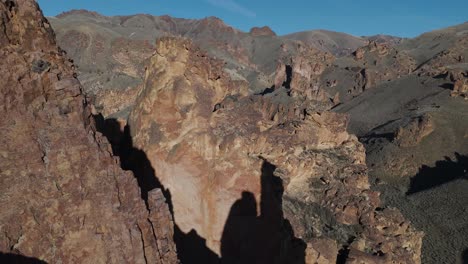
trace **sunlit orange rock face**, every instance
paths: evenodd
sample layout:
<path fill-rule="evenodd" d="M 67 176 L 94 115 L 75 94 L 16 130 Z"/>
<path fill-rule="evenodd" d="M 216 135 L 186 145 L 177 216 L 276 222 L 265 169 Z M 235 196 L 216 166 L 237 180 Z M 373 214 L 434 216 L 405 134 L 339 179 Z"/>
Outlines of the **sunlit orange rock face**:
<path fill-rule="evenodd" d="M 352 263 L 420 263 L 421 234 L 415 231 L 397 210 L 380 208 L 379 194 L 369 189 L 364 149 L 355 136 L 346 133 L 347 119 L 345 115 L 328 112 L 314 112 L 314 100 L 288 94 L 279 95 L 275 92 L 261 95 L 248 95 L 246 82 L 232 82 L 223 71 L 221 62 L 208 57 L 188 40 L 180 38 L 162 38 L 156 42 L 156 51 L 150 60 L 143 89 L 130 116 L 129 124 L 134 147 L 145 152 L 158 178 L 170 194 L 175 222 L 182 233 L 196 233 L 206 244 L 207 248 L 228 263 L 238 261 L 244 263 L 336 263 L 337 258 Z"/>
<path fill-rule="evenodd" d="M 147 206 L 141 196 L 137 181 L 131 173 L 122 171 L 116 159 L 112 157 L 109 143 L 96 131 L 90 108 L 83 95 L 72 64 L 56 45 L 52 29 L 33 0 L 0 1 L 0 74 L 0 108 L 2 112 L 0 123 L 0 263 L 6 253 L 28 256 L 49 263 L 150 263 L 177 263 L 177 258 L 173 235 L 173 224 L 170 212 L 160 189 L 155 189 L 148 194 Z"/>

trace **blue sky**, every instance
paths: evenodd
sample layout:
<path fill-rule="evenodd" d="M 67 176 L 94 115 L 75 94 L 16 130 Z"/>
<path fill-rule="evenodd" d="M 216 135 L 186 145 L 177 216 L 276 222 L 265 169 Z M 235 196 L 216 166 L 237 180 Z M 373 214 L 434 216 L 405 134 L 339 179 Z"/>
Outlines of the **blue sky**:
<path fill-rule="evenodd" d="M 427 31 L 462 23 L 468 20 L 468 5 L 467 0 L 385 0 L 285 0 L 144 0 L 37 0 L 46 16 L 54 16 L 64 11 L 75 9 L 86 9 L 96 11 L 105 15 L 125 15 L 141 13 L 160 15 L 166 14 L 177 17 L 188 18 L 201 18 L 209 16 L 216 16 L 222 19 L 228 24 L 247 32 L 252 26 L 260 26 L 267 25 L 280 35 L 299 31 L 317 29 L 325 29 L 349 33 L 355 35 L 371 35 L 380 33 L 408 37 L 413 37 Z"/>

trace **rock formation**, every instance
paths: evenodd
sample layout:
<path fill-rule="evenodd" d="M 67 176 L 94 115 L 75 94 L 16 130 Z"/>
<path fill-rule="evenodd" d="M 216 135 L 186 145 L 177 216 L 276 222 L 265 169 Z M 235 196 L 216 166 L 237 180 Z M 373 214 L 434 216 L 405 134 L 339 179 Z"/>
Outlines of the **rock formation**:
<path fill-rule="evenodd" d="M 31 0 L 1 0 L 0 5 L 0 44 L 2 48 L 0 52 L 0 108 L 3 114 L 0 124 L 0 204 L 0 261 L 27 261 L 26 257 L 15 256 L 20 254 L 50 263 L 177 263 L 176 249 L 173 240 L 173 224 L 171 215 L 160 189 L 155 189 L 150 192 L 146 201 L 141 198 L 137 180 L 132 173 L 120 170 L 118 159 L 112 157 L 109 142 L 96 131 L 91 110 L 83 94 L 72 63 L 68 60 L 63 51 L 56 46 L 54 33 L 48 21 L 44 18 L 35 1 Z"/>
<path fill-rule="evenodd" d="M 331 53 L 337 57 L 348 56 L 353 52 L 360 47 L 364 46 L 368 43 L 367 39 L 346 34 L 346 33 L 335 32 L 326 30 L 315 30 L 311 31 L 306 31 L 294 33 L 284 36 L 284 38 L 300 41 L 304 43 L 322 51 Z"/>
<path fill-rule="evenodd" d="M 455 81 L 452 93 L 451 92 L 451 96 L 461 96 L 466 100 L 468 100 L 468 83 L 467 78 L 463 78 L 465 79 L 460 79 Z"/>
<path fill-rule="evenodd" d="M 254 36 L 276 36 L 276 34 L 270 27 L 266 26 L 262 27 L 254 27 L 250 30 L 250 34 Z"/>
<path fill-rule="evenodd" d="M 420 71 L 431 74 L 432 73 L 439 73 L 445 70 L 456 70 L 457 65 L 462 65 L 466 63 L 466 59 L 468 56 L 468 34 L 460 34 L 460 36 L 456 40 L 451 43 L 452 46 L 438 53 L 426 63 L 421 67 Z"/>
<path fill-rule="evenodd" d="M 371 52 L 377 52 L 378 56 L 383 56 L 387 55 L 389 50 L 387 46 L 388 45 L 378 43 L 374 41 L 371 41 L 368 45 L 357 49 L 353 54 L 357 60 L 361 60 L 364 59 L 365 54 Z"/>
<path fill-rule="evenodd" d="M 305 45 L 299 44 L 299 51 L 297 55 L 287 56 L 278 64 L 275 76 L 275 88 L 285 87 L 293 97 L 302 97 L 310 101 L 317 101 L 317 109 L 329 109 L 332 103 L 330 99 L 333 98 L 321 86 L 321 76 L 327 67 L 330 67 L 335 59 L 330 53 L 320 51 Z M 323 106 L 318 105 L 323 104 Z"/>
<path fill-rule="evenodd" d="M 421 263 L 421 235 L 406 220 L 411 217 L 418 228 L 425 229 L 424 217 L 431 217 L 423 257 L 440 263 L 466 248 L 465 231 L 458 223 L 466 218 L 466 208 L 460 204 L 457 216 L 441 209 L 452 191 L 466 182 L 456 182 L 455 187 L 432 199 L 433 188 L 466 178 L 467 122 L 468 75 L 466 66 L 468 35 L 467 24 L 427 33 L 413 39 L 402 39 L 389 36 L 357 37 L 330 31 L 301 32 L 280 38 L 268 26 L 242 32 L 213 17 L 198 20 L 146 15 L 109 17 L 83 10 L 68 12 L 49 20 L 58 32 L 58 41 L 75 61 L 76 68 L 56 43 L 51 26 L 32 0 L 1 0 L 0 5 L 0 72 L 0 106 L 4 114 L 0 124 L 0 203 L 0 261 L 33 260 L 54 263 L 178 263 L 296 263 Z M 384 192 L 382 201 L 401 208 L 404 215 L 382 203 L 378 192 L 371 190 L 371 183 Z M 429 213 L 432 207 L 448 215 L 449 221 Z M 449 249 L 435 247 L 437 243 L 447 244 Z M 436 205 L 424 206 L 429 200 Z"/>
<path fill-rule="evenodd" d="M 420 263 L 421 234 L 414 231 L 397 210 L 380 208 L 379 194 L 369 189 L 364 149 L 355 136 L 346 133 L 347 118 L 343 115 L 329 112 L 315 112 L 312 100 L 297 100 L 289 94 L 279 94 L 279 90 L 261 95 L 248 95 L 246 83 L 232 82 L 222 68 L 222 62 L 210 58 L 187 39 L 175 38 L 162 38 L 157 41 L 155 54 L 151 57 L 143 88 L 130 115 L 129 127 L 134 146 L 146 153 L 158 179 L 170 195 L 176 225 L 184 234 L 197 233 L 206 243 L 206 247 L 227 262 L 278 263 L 334 263 L 339 259 L 352 263 Z M 316 69 L 307 67 L 306 78 Z M 304 68 L 302 63 L 297 63 L 298 72 Z"/>
<path fill-rule="evenodd" d="M 401 43 L 404 39 L 400 37 L 388 35 L 384 35 L 380 34 L 379 35 L 375 35 L 366 37 L 367 40 L 371 42 L 375 42 L 381 44 L 385 44 L 392 47 L 395 46 L 396 46 Z"/>
<path fill-rule="evenodd" d="M 298 64 L 308 64 L 312 67 L 321 67 L 314 70 L 313 76 L 306 76 L 295 78 L 305 86 L 310 86 L 308 97 L 318 97 L 319 101 L 329 101 L 334 97 L 334 105 L 345 96 L 350 87 L 348 83 L 353 82 L 357 88 L 352 95 L 357 95 L 365 89 L 375 86 L 379 81 L 393 78 L 394 74 L 380 76 L 379 71 L 386 72 L 387 68 L 379 65 L 379 69 L 368 69 L 374 66 L 371 57 L 368 65 L 362 65 L 364 61 L 358 63 L 360 68 L 350 79 L 343 80 L 343 91 L 326 92 L 323 88 L 328 79 L 322 77 L 321 84 L 317 83 L 318 77 L 327 69 L 336 67 L 331 63 L 326 63 L 316 55 L 319 53 L 337 56 L 346 56 L 367 43 L 366 39 L 341 33 L 326 31 L 305 32 L 281 37 L 276 35 L 269 27 L 254 27 L 248 33 L 232 28 L 216 17 L 210 17 L 199 20 L 174 18 L 167 16 L 140 15 L 109 17 L 81 10 L 74 10 L 49 19 L 57 33 L 59 43 L 75 61 L 78 66 L 79 78 L 88 96 L 100 101 L 115 101 L 116 95 L 141 84 L 143 80 L 144 60 L 151 56 L 155 39 L 164 36 L 182 36 L 190 39 L 203 50 L 213 57 L 219 58 L 225 62 L 224 68 L 233 79 L 247 81 L 250 89 L 256 93 L 261 92 L 274 83 L 277 61 L 290 66 L 294 57 Z M 382 57 L 382 65 L 386 65 L 386 59 Z M 111 106 L 115 110 L 123 110 L 117 107 Z M 365 69 L 366 76 L 360 73 Z M 128 100 L 122 103 L 128 106 Z M 121 116 L 129 111 L 117 114 Z M 106 98 L 107 94 L 113 94 Z"/>
<path fill-rule="evenodd" d="M 421 141 L 421 140 L 430 134 L 434 131 L 434 125 L 432 119 L 430 115 L 424 115 L 414 119 L 408 124 L 404 127 L 400 127 L 396 133 L 395 138 L 399 146 L 404 147 L 417 146 Z"/>
<path fill-rule="evenodd" d="M 416 64 L 413 58 L 404 52 L 400 52 L 395 48 L 390 47 L 386 44 L 378 43 L 372 40 L 368 45 L 357 49 L 353 54 L 355 58 L 359 63 L 363 71 L 362 77 L 364 78 L 364 89 L 374 87 L 385 81 L 392 80 L 408 75 L 416 68 Z"/>
<path fill-rule="evenodd" d="M 84 90 L 96 105 L 96 110 L 109 119 L 103 131 L 124 129 L 128 115 L 135 109 L 133 117 L 135 124 L 123 132 L 106 134 L 113 144 L 114 153 L 122 154 L 119 145 L 129 129 L 139 137 L 135 138 L 138 148 L 146 148 L 158 153 L 151 161 L 155 167 L 172 146 L 157 150 L 156 143 L 143 143 L 150 139 L 161 137 L 161 142 L 165 142 L 165 127 L 156 122 L 154 126 L 145 121 L 139 122 L 141 106 L 151 87 L 160 87 L 156 75 L 167 79 L 168 87 L 177 87 L 177 92 L 166 96 L 181 106 L 177 112 L 165 101 L 150 110 L 167 112 L 178 122 L 168 127 L 172 134 L 179 130 L 184 136 L 177 137 L 189 142 L 191 137 L 218 142 L 222 136 L 206 136 L 207 130 L 225 126 L 220 120 L 212 121 L 213 117 L 222 114 L 231 118 L 230 130 L 249 134 L 243 126 L 235 123 L 241 120 L 264 133 L 276 125 L 295 124 L 313 116 L 315 120 L 340 118 L 325 112 L 329 110 L 350 114 L 348 129 L 365 144 L 371 182 L 384 191 L 384 202 L 404 209 L 406 219 L 416 215 L 415 225 L 433 236 L 424 243 L 423 263 L 455 262 L 454 256 L 468 246 L 463 240 L 467 232 L 458 225 L 444 219 L 434 220 L 434 228 L 426 229 L 426 218 L 435 219 L 434 215 L 425 213 L 443 211 L 456 221 L 465 223 L 466 213 L 450 214 L 442 204 L 452 202 L 444 188 L 439 189 L 438 203 L 441 207 L 427 206 L 422 209 L 420 205 L 432 199 L 432 190 L 406 198 L 406 184 L 429 168 L 464 168 L 463 162 L 448 162 L 468 152 L 467 103 L 466 70 L 468 23 L 426 33 L 411 40 L 388 36 L 357 37 L 341 33 L 321 30 L 304 32 L 278 37 L 266 28 L 255 28 L 248 32 L 236 30 L 214 17 L 199 20 L 139 15 L 108 17 L 85 11 L 73 11 L 49 20 L 58 32 L 59 42 L 75 60 L 80 80 L 84 80 Z M 195 45 L 208 54 L 198 53 L 204 61 L 206 56 L 216 57 L 223 62 L 192 63 L 199 58 L 192 57 L 187 63 L 167 65 L 166 72 L 193 64 L 199 69 L 218 69 L 223 83 L 218 88 L 214 83 L 218 77 L 205 77 L 211 74 L 203 73 L 199 79 L 194 68 L 187 82 L 176 76 L 156 72 L 163 67 L 154 63 L 145 78 L 144 70 L 146 59 L 152 56 L 156 39 L 163 36 L 182 36 L 192 40 L 193 44 L 187 44 L 192 55 Z M 328 218 L 328 213 L 302 220 L 294 220 L 286 198 L 281 203 L 285 208 L 278 217 L 282 222 L 285 216 L 294 230 L 294 238 L 288 228 L 281 229 L 292 242 L 300 236 L 306 243 L 306 257 L 317 258 L 318 262 L 332 260 L 337 256 L 360 256 L 372 263 L 373 258 L 366 258 L 351 248 L 346 240 L 326 230 L 327 239 L 318 239 L 316 233 L 310 236 L 310 227 L 298 228 L 303 223 L 318 222 L 307 219 Z M 177 241 L 194 240 L 198 241 L 192 251 L 204 251 L 206 240 L 210 248 L 223 256 L 223 243 L 217 240 L 230 237 L 233 232 L 222 229 L 224 215 L 237 214 L 240 205 L 256 200 L 257 206 L 247 206 L 250 215 L 262 201 L 258 192 L 248 189 L 245 194 L 235 193 L 237 205 L 217 215 L 216 238 L 207 237 L 208 228 L 181 224 L 176 227 Z M 214 99 L 195 93 L 199 88 L 216 86 Z M 165 174 L 153 173 L 164 178 L 165 188 L 179 192 L 175 182 L 168 184 L 166 169 L 158 168 Z M 174 199 L 176 215 L 180 215 L 181 198 L 168 198 L 169 203 Z M 189 109 L 200 109 L 199 102 L 206 104 L 202 118 Z M 262 212 L 246 222 L 263 223 Z M 175 143 L 173 154 L 188 148 Z M 278 168 L 283 165 L 262 156 L 271 165 Z M 207 252 L 206 257 L 219 260 L 214 252 Z M 98 60 L 98 68 L 91 65 L 95 56 Z M 461 190 L 462 182 L 449 188 Z M 398 192 L 402 197 L 385 199 Z M 222 160 L 228 164 L 235 164 L 223 156 Z M 264 167 L 256 164 L 256 174 Z M 206 145 L 217 145 L 205 143 L 196 146 L 201 149 Z M 300 206 L 297 215 L 306 214 Z M 226 255 L 234 254 L 224 246 Z M 209 159 L 200 154 L 202 163 Z M 152 80 L 153 84 L 144 83 L 143 79 Z M 455 173 L 441 173 L 441 178 Z M 289 181 L 282 176 L 285 188 Z M 234 227 L 238 223 L 227 217 Z M 336 252 L 346 244 L 348 249 Z M 179 165 L 177 155 L 172 162 Z M 341 163 L 330 158 L 326 162 Z M 354 246 L 361 247 L 361 242 L 355 242 Z M 415 201 L 413 209 L 409 201 Z M 40 62 L 36 68 L 44 67 Z M 467 212 L 463 207 L 459 212 Z"/>
<path fill-rule="evenodd" d="M 453 89 L 451 93 L 452 98 L 453 97 L 460 96 L 468 100 L 468 71 L 459 69 L 451 69 L 445 73 L 451 83 L 453 83 Z"/>

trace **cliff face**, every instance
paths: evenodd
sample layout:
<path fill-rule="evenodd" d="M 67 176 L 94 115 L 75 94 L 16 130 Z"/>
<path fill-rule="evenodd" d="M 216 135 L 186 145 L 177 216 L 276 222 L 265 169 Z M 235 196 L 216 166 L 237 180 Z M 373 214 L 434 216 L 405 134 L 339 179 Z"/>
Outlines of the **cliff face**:
<path fill-rule="evenodd" d="M 109 143 L 96 131 L 92 115 L 75 74 L 73 65 L 56 45 L 53 32 L 48 21 L 44 18 L 35 1 L 30 0 L 0 1 L 0 73 L 0 108 L 2 112 L 0 123 L 0 204 L 0 252 L 22 254 L 52 263 L 177 263 L 176 250 L 173 241 L 173 229 L 172 218 L 160 189 L 155 189 L 149 193 L 146 206 L 141 196 L 137 181 L 131 173 L 122 171 L 117 160 L 111 156 Z"/>
<path fill-rule="evenodd" d="M 345 115 L 328 112 L 314 112 L 314 101 L 292 95 L 282 88 L 262 95 L 248 95 L 246 82 L 232 82 L 222 69 L 222 63 L 209 58 L 188 40 L 179 38 L 162 38 L 156 42 L 156 52 L 150 60 L 143 88 L 130 115 L 129 126 L 134 146 L 146 153 L 157 178 L 170 194 L 175 221 L 182 233 L 195 233 L 205 240 L 207 249 L 215 253 L 228 262 L 255 263 L 334 263 L 338 260 L 353 263 L 420 263 L 421 234 L 414 231 L 397 210 L 380 208 L 379 194 L 369 189 L 364 149 L 355 136 L 346 133 L 347 119 Z M 301 69 L 299 61 L 296 69 Z"/>

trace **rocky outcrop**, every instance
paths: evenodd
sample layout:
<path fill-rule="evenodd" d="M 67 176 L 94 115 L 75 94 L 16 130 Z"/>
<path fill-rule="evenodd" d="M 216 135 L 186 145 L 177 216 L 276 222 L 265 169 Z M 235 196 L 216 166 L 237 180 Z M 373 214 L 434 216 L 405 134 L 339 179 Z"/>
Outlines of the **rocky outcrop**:
<path fill-rule="evenodd" d="M 359 63 L 361 68 L 367 72 L 365 88 L 373 87 L 384 81 L 393 80 L 410 74 L 414 70 L 416 69 L 416 64 L 414 59 L 406 53 L 390 47 L 386 44 L 378 43 L 372 40 L 368 45 L 358 49 L 353 53 L 354 57 Z"/>
<path fill-rule="evenodd" d="M 353 263 L 366 263 L 371 260 L 377 263 L 420 263 L 421 234 L 413 230 L 397 210 L 380 208 L 379 194 L 369 189 L 364 149 L 355 136 L 346 133 L 347 117 L 336 113 L 314 111 L 314 101 L 286 94 L 280 95 L 278 90 L 260 95 L 247 95 L 247 83 L 233 83 L 222 69 L 222 63 L 207 56 L 186 39 L 174 38 L 163 38 L 158 41 L 146 75 L 145 85 L 130 116 L 129 126 L 134 146 L 145 152 L 158 179 L 170 195 L 176 224 L 183 234 L 197 234 L 209 250 L 228 262 L 278 263 L 334 263 L 338 260 Z M 326 55 L 315 66 L 297 59 L 291 68 L 292 76 L 290 86 L 291 92 L 305 93 L 310 87 L 303 88 L 300 78 L 311 78 L 322 71 L 321 65 L 327 61 Z"/>
<path fill-rule="evenodd" d="M 107 118 L 120 118 L 126 120 L 134 104 L 137 97 L 143 86 L 144 85 L 138 85 L 138 86 L 131 88 L 123 90 L 111 89 L 106 89 L 97 91 L 95 95 L 89 97 L 90 100 L 95 107 L 97 111 Z"/>
<path fill-rule="evenodd" d="M 62 18 L 66 17 L 70 15 L 79 15 L 95 17 L 101 17 L 101 15 L 96 12 L 90 11 L 83 9 L 78 9 L 76 10 L 72 10 L 64 12 L 60 13 L 62 14 L 57 15 L 58 18 Z"/>
<path fill-rule="evenodd" d="M 460 36 L 455 40 L 450 43 L 452 47 L 449 47 L 440 52 L 433 57 L 422 65 L 419 72 L 430 76 L 434 76 L 438 73 L 446 71 L 456 70 L 460 66 L 465 69 L 466 58 L 468 58 L 468 36 L 465 32 L 464 34 L 459 34 Z"/>
<path fill-rule="evenodd" d="M 250 32 L 249 33 L 253 36 L 276 36 L 276 34 L 271 28 L 267 26 L 262 26 L 264 27 L 255 27 L 251 28 Z"/>
<path fill-rule="evenodd" d="M 411 75 L 417 67 L 415 59 L 410 56 L 406 51 L 400 50 L 396 47 L 391 47 L 386 44 L 378 43 L 372 40 L 368 45 L 358 48 L 352 55 L 345 57 L 339 57 L 327 64 L 323 69 L 318 77 L 314 79 L 315 86 L 320 87 L 322 91 L 328 94 L 328 98 L 333 102 L 332 107 L 338 104 L 347 102 L 360 95 L 367 90 L 384 85 L 389 82 Z"/>
<path fill-rule="evenodd" d="M 374 41 L 370 41 L 369 44 L 363 47 L 357 49 L 353 54 L 357 60 L 362 60 L 366 54 L 367 53 L 375 53 L 379 55 L 377 56 L 384 56 L 388 54 L 389 50 L 388 46 L 387 45 L 378 43 Z"/>
<path fill-rule="evenodd" d="M 30 0 L 0 1 L 0 43 L 2 47 L 0 54 L 0 108 L 2 112 L 0 123 L 0 204 L 0 252 L 8 254 L 8 259 L 20 254 L 50 263 L 177 263 L 176 249 L 173 240 L 173 224 L 171 215 L 160 189 L 155 189 L 150 192 L 146 201 L 142 199 L 136 178 L 129 172 L 122 171 L 116 158 L 112 157 L 109 142 L 96 131 L 90 107 L 82 93 L 82 89 L 74 71 L 74 66 L 57 46 L 49 22 L 44 18 L 35 1 Z M 15 261 L 22 261 L 19 256 Z"/>
<path fill-rule="evenodd" d="M 333 95 L 329 95 L 321 84 L 321 76 L 327 67 L 330 67 L 335 58 L 329 53 L 320 51 L 305 45 L 299 44 L 299 54 L 292 56 L 286 56 L 278 65 L 275 74 L 274 89 L 285 87 L 293 97 L 301 97 L 310 101 L 314 101 L 324 106 L 318 106 L 318 109 L 326 109 L 331 107 Z"/>
<path fill-rule="evenodd" d="M 463 79 L 460 79 L 456 81 L 455 80 L 453 91 L 451 92 L 451 96 L 460 96 L 464 98 L 466 100 L 468 100 L 468 83 L 467 78 Z"/>
<path fill-rule="evenodd" d="M 344 56 L 366 43 L 364 39 L 341 33 L 325 31 L 314 31 L 310 37 L 307 32 L 304 37 L 278 36 L 268 27 L 255 27 L 249 32 L 243 32 L 228 25 L 218 18 L 212 17 L 201 19 L 184 19 L 165 16 L 136 15 L 109 17 L 83 11 L 72 11 L 50 19 L 57 34 L 59 43 L 75 61 L 80 80 L 88 96 L 94 95 L 98 99 L 113 91 L 117 93 L 139 85 L 143 82 L 144 59 L 151 56 L 155 39 L 165 36 L 180 36 L 188 38 L 208 54 L 225 62 L 224 68 L 233 79 L 247 81 L 252 92 L 258 93 L 273 85 L 278 61 L 286 65 L 291 65 L 291 61 L 286 61 L 282 59 L 294 57 L 300 60 L 301 52 L 307 44 L 317 50 L 330 54 Z M 323 84 L 319 85 L 321 91 L 317 92 L 317 84 L 309 84 L 313 91 L 308 96 L 323 98 L 327 97 L 322 90 Z M 317 63 L 322 64 L 322 58 L 311 56 L 303 60 L 305 64 L 310 63 L 312 68 Z M 330 97 L 335 98 L 336 92 L 330 92 Z M 114 96 L 102 99 L 108 101 L 113 100 Z M 317 76 L 303 76 L 315 80 Z M 107 91 L 97 95 L 102 89 Z M 317 62 L 307 61 L 317 59 Z M 348 83 L 347 79 L 343 84 Z"/>
<path fill-rule="evenodd" d="M 422 140 L 424 138 L 430 134 L 434 131 L 434 125 L 432 119 L 430 115 L 424 115 L 413 119 L 407 126 L 399 128 L 395 135 L 395 139 L 398 145 L 402 147 L 409 147 L 418 145 Z"/>
<path fill-rule="evenodd" d="M 450 89 L 453 91 L 450 94 L 451 97 L 456 97 L 460 96 L 468 100 L 468 70 L 464 69 L 463 64 L 459 65 L 443 66 L 437 67 L 433 67 L 428 65 L 423 66 L 423 67 L 420 71 L 419 75 L 432 77 L 436 79 L 442 79 L 447 82 L 442 86 Z"/>
<path fill-rule="evenodd" d="M 389 46 L 391 47 L 399 45 L 404 39 L 400 37 L 388 35 L 384 35 L 380 34 L 379 35 L 375 35 L 366 37 L 364 38 L 371 42 L 375 42 L 380 44 L 384 44 Z"/>
<path fill-rule="evenodd" d="M 154 49 L 154 41 L 158 38 L 164 36 L 183 36 L 191 39 L 201 48 L 210 54 L 225 61 L 225 70 L 229 72 L 233 78 L 251 82 L 251 90 L 262 89 L 272 82 L 269 78 L 274 70 L 275 61 L 278 57 L 278 48 L 281 44 L 292 42 L 283 40 L 266 32 L 266 28 L 255 30 L 254 34 L 242 32 L 227 25 L 217 17 L 210 17 L 199 20 L 191 19 L 180 19 L 163 16 L 138 15 L 111 17 L 102 16 L 78 10 L 65 13 L 55 18 L 51 18 L 51 22 L 57 33 L 59 43 L 74 61 L 77 66 L 77 73 L 87 95 L 98 101 L 107 102 L 114 101 L 117 97 L 112 95 L 108 97 L 107 94 L 123 94 L 141 84 L 144 78 L 144 72 L 145 60 L 151 56 Z M 108 114 L 116 114 L 110 110 L 104 109 Z M 127 99 L 122 103 L 128 105 Z M 111 106 L 114 110 L 119 107 Z"/>
<path fill-rule="evenodd" d="M 447 76 L 453 84 L 453 89 L 451 93 L 452 98 L 453 97 L 460 96 L 468 100 L 468 71 L 464 70 L 456 69 L 452 69 L 454 70 L 449 70 L 446 74 Z"/>
<path fill-rule="evenodd" d="M 345 33 L 337 32 L 326 30 L 314 30 L 308 31 L 298 32 L 283 36 L 283 38 L 290 39 L 303 42 L 304 43 L 322 51 L 331 53 L 337 57 L 344 57 L 350 55 L 354 51 L 359 48 L 366 45 L 368 41 L 364 38 L 351 35 Z"/>

